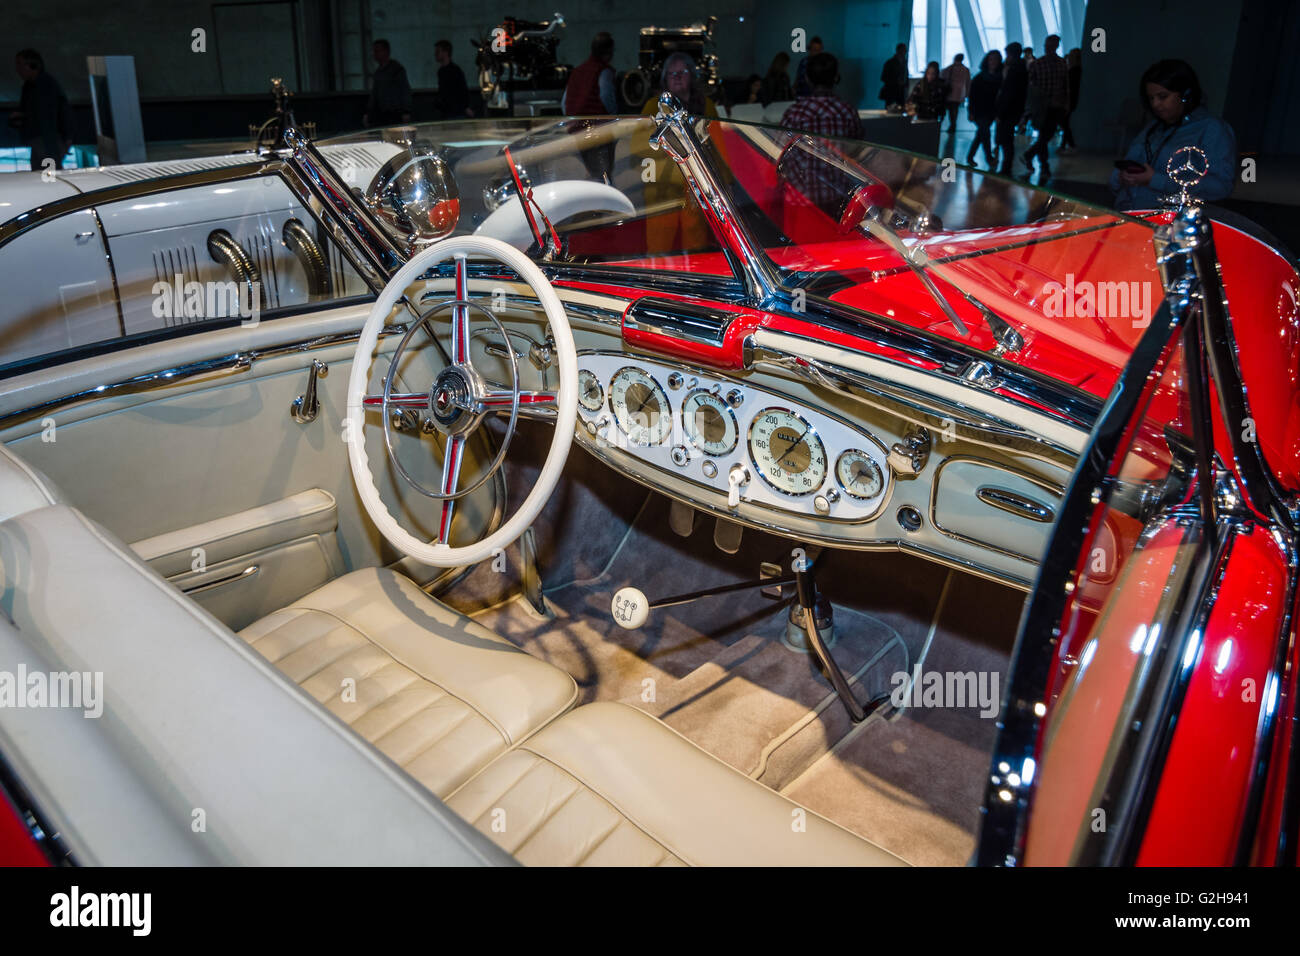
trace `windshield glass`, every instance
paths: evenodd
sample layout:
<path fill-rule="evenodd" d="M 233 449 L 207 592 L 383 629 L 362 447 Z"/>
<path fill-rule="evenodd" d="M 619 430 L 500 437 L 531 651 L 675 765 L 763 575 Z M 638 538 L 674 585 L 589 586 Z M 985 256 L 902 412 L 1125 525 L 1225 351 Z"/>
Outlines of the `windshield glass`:
<path fill-rule="evenodd" d="M 814 137 L 793 130 L 691 116 L 690 135 L 713 184 L 684 176 L 666 150 L 652 148 L 653 116 L 578 120 L 524 119 L 423 125 L 368 132 L 324 144 L 327 158 L 332 145 L 380 140 L 390 149 L 437 148 L 453 172 L 462 205 L 454 232 L 496 235 L 548 261 L 576 266 L 643 269 L 741 285 L 739 270 L 761 268 L 776 276 L 777 291 L 823 302 L 850 317 L 919 330 L 1027 365 L 1098 396 L 1106 395 L 1164 295 L 1151 243 L 1155 223 L 1096 207 L 1021 183 L 865 142 Z M 724 217 L 741 225 L 758 260 L 747 261 L 703 213 L 700 198 L 715 188 Z M 1096 360 L 1084 368 L 1076 359 L 1082 348 Z"/>

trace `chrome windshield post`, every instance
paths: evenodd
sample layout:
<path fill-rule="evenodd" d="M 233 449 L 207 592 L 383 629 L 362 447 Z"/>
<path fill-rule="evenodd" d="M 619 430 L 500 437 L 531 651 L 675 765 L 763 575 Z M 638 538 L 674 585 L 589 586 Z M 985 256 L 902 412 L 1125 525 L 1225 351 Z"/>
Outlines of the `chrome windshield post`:
<path fill-rule="evenodd" d="M 675 162 L 719 241 L 738 269 L 748 297 L 758 306 L 775 300 L 781 285 L 779 274 L 762 253 L 761 246 L 741 221 L 730 204 L 706 155 L 689 113 L 674 95 L 666 91 L 659 98 L 659 110 L 655 118 L 656 128 L 650 139 L 651 149 L 664 149 Z"/>
<path fill-rule="evenodd" d="M 402 252 L 390 238 L 370 211 L 352 192 L 348 184 L 341 180 L 314 145 L 292 127 L 283 132 L 283 141 L 290 151 L 285 167 L 286 177 L 295 193 L 308 207 L 320 207 L 324 213 L 323 218 L 339 245 L 355 253 L 350 256 L 370 285 L 377 290 L 382 289 L 389 279 L 406 261 Z"/>

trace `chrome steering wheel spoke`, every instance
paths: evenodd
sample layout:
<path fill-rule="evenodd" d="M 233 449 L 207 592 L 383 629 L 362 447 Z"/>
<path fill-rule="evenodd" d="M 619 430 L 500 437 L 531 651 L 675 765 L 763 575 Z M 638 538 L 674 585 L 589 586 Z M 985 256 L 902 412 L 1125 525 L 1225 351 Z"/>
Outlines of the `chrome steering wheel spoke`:
<path fill-rule="evenodd" d="M 518 396 L 518 414 L 523 417 L 538 420 L 550 420 L 556 415 L 558 407 L 558 398 L 555 391 L 519 391 Z M 514 393 L 507 389 L 488 389 L 479 402 L 481 408 L 485 413 L 509 415 L 514 404 Z"/>
<path fill-rule="evenodd" d="M 448 437 L 444 456 L 441 489 L 443 495 L 447 496 L 442 501 L 437 543 L 450 545 L 451 524 L 456 502 L 455 496 L 465 449 L 466 437 L 463 433 Z"/>

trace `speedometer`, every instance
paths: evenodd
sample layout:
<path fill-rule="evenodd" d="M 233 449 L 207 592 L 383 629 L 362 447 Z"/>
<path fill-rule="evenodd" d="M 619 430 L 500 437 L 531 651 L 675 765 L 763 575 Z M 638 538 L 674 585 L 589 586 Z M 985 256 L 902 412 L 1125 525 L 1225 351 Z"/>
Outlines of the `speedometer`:
<path fill-rule="evenodd" d="M 634 445 L 648 446 L 662 443 L 672 429 L 671 409 L 667 395 L 656 380 L 640 368 L 628 366 L 617 371 L 610 380 L 609 401 L 611 410 L 619 427 Z"/>
<path fill-rule="evenodd" d="M 751 423 L 748 442 L 750 455 L 757 472 L 767 484 L 779 492 L 794 496 L 810 494 L 822 486 L 827 474 L 827 459 L 823 444 L 812 425 L 796 413 L 784 408 L 770 407 L 759 412 Z"/>

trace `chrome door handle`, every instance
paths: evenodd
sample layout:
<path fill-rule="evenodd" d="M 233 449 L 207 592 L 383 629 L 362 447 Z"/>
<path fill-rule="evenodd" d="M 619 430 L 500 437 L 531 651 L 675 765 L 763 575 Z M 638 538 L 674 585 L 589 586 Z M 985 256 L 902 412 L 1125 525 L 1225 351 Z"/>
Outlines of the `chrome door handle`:
<path fill-rule="evenodd" d="M 308 371 L 308 380 L 306 391 L 292 402 L 290 411 L 292 419 L 302 425 L 314 421 L 319 411 L 319 404 L 317 394 L 317 378 L 326 376 L 328 372 L 328 366 L 319 359 L 314 359 Z"/>
<path fill-rule="evenodd" d="M 1054 515 L 1052 509 L 1032 499 L 1006 489 L 990 487 L 980 487 L 976 493 L 977 498 L 984 503 L 1023 518 L 1039 522 L 1052 522 Z"/>

